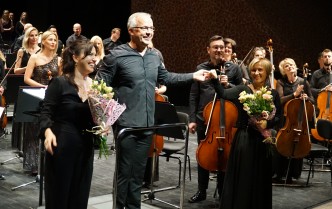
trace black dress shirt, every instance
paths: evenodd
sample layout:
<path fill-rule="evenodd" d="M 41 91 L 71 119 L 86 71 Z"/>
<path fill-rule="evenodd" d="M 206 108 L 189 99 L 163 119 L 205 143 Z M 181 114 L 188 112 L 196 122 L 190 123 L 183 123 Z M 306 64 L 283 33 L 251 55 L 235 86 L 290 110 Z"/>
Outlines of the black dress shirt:
<path fill-rule="evenodd" d="M 155 51 L 148 48 L 143 56 L 127 44 L 123 44 L 110 51 L 110 53 L 104 57 L 103 62 L 96 75 L 96 79 L 100 80 L 103 79 L 108 86 L 112 86 L 115 94 L 114 97 L 121 104 L 126 104 L 126 109 L 119 118 L 115 124 L 125 127 L 149 127 L 154 125 L 155 99 L 155 89 L 157 82 L 164 85 L 185 84 L 193 80 L 193 73 L 179 74 L 168 72 L 164 67 L 159 57 Z"/>
<path fill-rule="evenodd" d="M 330 74 L 326 69 L 322 68 L 315 71 L 312 75 L 310 83 L 311 89 L 312 92 L 314 97 L 317 99 L 318 93 L 324 88 L 331 83 Z"/>
<path fill-rule="evenodd" d="M 88 40 L 85 36 L 81 35 L 77 36 L 76 34 L 73 34 L 67 38 L 66 43 L 66 47 L 70 46 L 70 44 L 77 40 L 80 40 L 85 41 L 83 40 Z"/>
<path fill-rule="evenodd" d="M 112 38 L 107 38 L 103 40 L 104 50 L 106 55 L 110 53 L 108 52 L 113 49 L 117 46 L 121 45 L 123 43 L 119 40 L 115 41 L 115 42 L 110 39 Z"/>

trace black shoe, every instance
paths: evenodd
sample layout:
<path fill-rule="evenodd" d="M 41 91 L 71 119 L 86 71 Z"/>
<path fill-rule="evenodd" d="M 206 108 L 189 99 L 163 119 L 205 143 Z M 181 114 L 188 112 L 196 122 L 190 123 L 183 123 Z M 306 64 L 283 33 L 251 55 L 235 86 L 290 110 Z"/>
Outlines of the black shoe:
<path fill-rule="evenodd" d="M 197 190 L 197 193 L 191 197 L 188 201 L 190 203 L 194 203 L 202 201 L 206 199 L 206 194 L 205 190 L 204 192 L 199 190 L 198 192 Z"/>
<path fill-rule="evenodd" d="M 4 177 L 1 173 L 0 175 L 0 180 L 5 180 L 5 175 Z"/>

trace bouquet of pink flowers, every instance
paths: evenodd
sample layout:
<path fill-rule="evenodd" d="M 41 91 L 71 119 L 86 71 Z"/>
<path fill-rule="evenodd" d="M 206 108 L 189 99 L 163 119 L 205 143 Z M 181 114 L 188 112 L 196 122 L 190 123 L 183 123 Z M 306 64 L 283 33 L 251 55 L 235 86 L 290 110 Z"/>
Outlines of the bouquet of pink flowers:
<path fill-rule="evenodd" d="M 94 123 L 98 125 L 94 127 L 89 131 L 99 136 L 100 141 L 99 158 L 103 155 L 107 158 L 109 154 L 108 147 L 106 143 L 107 139 L 106 137 L 110 130 L 110 126 L 113 125 L 126 108 L 125 104 L 120 104 L 115 100 L 113 99 L 114 93 L 112 87 L 107 87 L 105 82 L 102 80 L 99 82 L 94 80 L 88 93 L 88 101 L 90 109 Z"/>

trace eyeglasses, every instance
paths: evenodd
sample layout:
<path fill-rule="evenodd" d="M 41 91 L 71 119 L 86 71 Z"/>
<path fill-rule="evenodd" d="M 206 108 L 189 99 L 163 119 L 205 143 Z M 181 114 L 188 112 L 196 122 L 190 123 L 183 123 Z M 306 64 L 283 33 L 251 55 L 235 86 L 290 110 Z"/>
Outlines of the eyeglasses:
<path fill-rule="evenodd" d="M 219 50 L 218 49 L 224 50 L 225 47 L 221 45 L 214 45 L 209 48 L 211 48 L 215 50 Z"/>
<path fill-rule="evenodd" d="M 151 26 L 152 27 L 145 26 L 141 26 L 143 27 L 134 27 L 132 28 L 137 28 L 142 30 L 143 31 L 148 31 L 150 28 L 151 31 L 155 31 L 155 27 Z"/>

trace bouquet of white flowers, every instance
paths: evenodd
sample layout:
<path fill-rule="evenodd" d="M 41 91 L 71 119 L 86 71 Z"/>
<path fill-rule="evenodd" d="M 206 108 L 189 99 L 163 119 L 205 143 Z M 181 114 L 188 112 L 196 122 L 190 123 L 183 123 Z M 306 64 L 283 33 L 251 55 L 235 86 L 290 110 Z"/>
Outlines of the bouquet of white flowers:
<path fill-rule="evenodd" d="M 253 94 L 249 94 L 245 91 L 241 92 L 239 98 L 238 98 L 241 103 L 243 103 L 243 108 L 247 113 L 250 116 L 249 123 L 255 126 L 261 133 L 264 137 L 266 139 L 262 142 L 266 143 L 271 144 L 275 143 L 275 139 L 272 136 L 271 130 L 269 129 L 263 128 L 256 122 L 263 120 L 271 120 L 274 118 L 275 114 L 275 106 L 273 102 L 273 95 L 272 97 L 271 91 L 267 90 L 267 87 L 262 87 L 261 89 L 257 91 Z"/>
<path fill-rule="evenodd" d="M 94 123 L 98 125 L 92 128 L 94 129 L 88 131 L 95 133 L 94 134 L 99 136 L 100 141 L 99 158 L 103 155 L 107 158 L 109 154 L 108 147 L 106 143 L 107 139 L 106 137 L 109 131 L 111 124 L 112 126 L 126 108 L 125 104 L 120 104 L 113 99 L 114 93 L 112 87 L 107 87 L 105 82 L 102 79 L 100 82 L 93 80 L 90 90 L 88 93 L 88 101 L 90 109 Z"/>

